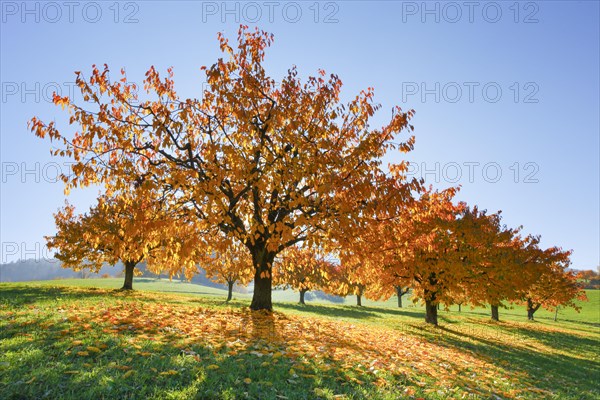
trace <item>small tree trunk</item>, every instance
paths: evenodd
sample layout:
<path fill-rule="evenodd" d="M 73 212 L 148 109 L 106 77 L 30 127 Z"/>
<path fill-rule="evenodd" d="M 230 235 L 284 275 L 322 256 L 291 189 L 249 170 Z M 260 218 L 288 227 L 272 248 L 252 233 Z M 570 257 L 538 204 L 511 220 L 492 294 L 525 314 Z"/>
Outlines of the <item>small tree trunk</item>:
<path fill-rule="evenodd" d="M 133 281 L 134 271 L 136 264 L 136 263 L 131 261 L 127 261 L 123 264 L 125 264 L 125 273 L 124 284 L 122 288 L 122 290 L 133 290 L 132 285 Z"/>
<path fill-rule="evenodd" d="M 361 294 L 357 294 L 356 297 L 357 302 L 357 306 L 362 306 L 362 298 Z"/>
<path fill-rule="evenodd" d="M 232 300 L 232 294 L 233 290 L 234 282 L 233 280 L 230 280 L 226 283 L 228 283 L 228 296 L 226 302 L 228 302 Z"/>
<path fill-rule="evenodd" d="M 256 244 L 249 248 L 252 255 L 253 263 L 255 270 L 253 298 L 250 307 L 251 310 L 272 310 L 272 264 L 275 254 L 266 251 L 265 245 Z"/>
<path fill-rule="evenodd" d="M 403 307 L 402 302 L 402 298 L 405 293 L 403 292 L 402 287 L 398 286 L 396 286 L 396 291 L 398 302 L 398 308 L 402 308 Z"/>
<path fill-rule="evenodd" d="M 499 306 L 497 305 L 491 305 L 491 316 L 492 320 L 497 321 L 499 321 Z"/>
<path fill-rule="evenodd" d="M 458 304 L 458 311 L 461 312 L 461 304 Z"/>
<path fill-rule="evenodd" d="M 309 290 L 303 289 L 298 293 L 300 293 L 300 297 L 299 304 L 305 305 L 305 293 Z"/>
<path fill-rule="evenodd" d="M 534 306 L 533 302 L 531 299 L 527 299 L 527 308 L 528 320 L 534 320 L 534 313 L 536 312 L 539 307 L 540 306 Z"/>
<path fill-rule="evenodd" d="M 439 325 L 438 324 L 438 317 L 437 319 L 438 313 L 438 309 L 436 304 L 435 303 L 434 305 L 432 300 L 426 300 L 426 322 L 435 326 Z"/>
<path fill-rule="evenodd" d="M 556 306 L 554 318 L 555 323 L 557 321 L 558 309 L 560 307 Z"/>

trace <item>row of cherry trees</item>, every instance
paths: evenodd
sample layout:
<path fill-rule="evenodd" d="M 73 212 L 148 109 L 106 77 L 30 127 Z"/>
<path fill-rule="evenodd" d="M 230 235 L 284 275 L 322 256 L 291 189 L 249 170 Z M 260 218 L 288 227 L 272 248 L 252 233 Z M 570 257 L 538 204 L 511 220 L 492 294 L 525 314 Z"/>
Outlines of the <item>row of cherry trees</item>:
<path fill-rule="evenodd" d="M 514 303 L 527 305 L 528 319 L 533 319 L 536 311 L 542 306 L 551 309 L 560 305 L 578 308 L 574 300 L 586 298 L 574 272 L 568 269 L 570 252 L 554 247 L 544 249 L 539 246 L 539 237 L 521 235 L 520 228 L 510 229 L 501 224 L 501 213 L 490 214 L 465 204 L 452 202 L 455 190 L 451 189 L 441 192 L 425 191 L 402 211 L 403 215 L 372 224 L 356 241 L 349 251 L 343 249 L 338 253 L 340 262 L 326 262 L 311 248 L 294 249 L 295 264 L 303 267 L 291 268 L 284 263 L 275 262 L 275 277 L 282 268 L 281 279 L 275 280 L 300 291 L 319 290 L 338 295 L 355 294 L 360 306 L 362 295 L 375 300 L 388 299 L 394 295 L 400 299 L 412 288 L 414 299 L 420 299 L 425 303 L 427 323 L 437 324 L 437 312 L 440 305 L 467 304 L 474 306 L 490 305 L 494 321 L 499 319 L 499 308 Z"/>
<path fill-rule="evenodd" d="M 387 123 L 375 129 L 370 122 L 380 106 L 374 102 L 372 87 L 346 102 L 340 100 L 342 83 L 338 76 L 321 71 L 302 82 L 293 66 L 278 83 L 263 68 L 266 48 L 272 44 L 273 35 L 241 25 L 235 49 L 222 34 L 218 36 L 223 57 L 210 67 L 203 67 L 207 84 L 200 98 L 181 98 L 176 91 L 171 68 L 164 78 L 152 67 L 146 74 L 143 96 L 122 69 L 119 80 L 110 80 L 108 65 L 101 70 L 94 66 L 88 79 L 79 71 L 76 78 L 84 103 L 54 94 L 54 103 L 69 110 L 72 131 L 33 117 L 30 124 L 33 133 L 56 143 L 51 153 L 73 160 L 72 174 L 62 176 L 67 194 L 73 188 L 97 185 L 106 188 L 90 211 L 78 215 L 70 204 L 55 215 L 58 232 L 47 239 L 67 268 L 96 267 L 121 260 L 126 265 L 125 289 L 130 289 L 135 265 L 145 259 L 151 271 L 194 276 L 201 264 L 211 276 L 229 284 L 255 282 L 251 309 L 272 309 L 271 293 L 274 284 L 289 285 L 304 293 L 317 287 L 332 293 L 384 298 L 408 286 L 427 306 L 427 321 L 437 325 L 437 305 L 467 302 L 497 307 L 512 301 L 528 301 L 531 318 L 540 304 L 570 304 L 578 292 L 567 269 L 569 253 L 556 248 L 539 249 L 539 239 L 501 226 L 499 213 L 490 215 L 452 200 L 456 190 L 435 191 L 423 188 L 423 182 L 406 178 L 407 162 L 382 165 L 383 158 L 393 152 L 405 153 L 413 149 L 414 136 L 401 137 L 402 132 L 414 130 L 409 122 L 414 113 L 395 106 Z M 545 295 L 555 288 L 563 297 Z"/>

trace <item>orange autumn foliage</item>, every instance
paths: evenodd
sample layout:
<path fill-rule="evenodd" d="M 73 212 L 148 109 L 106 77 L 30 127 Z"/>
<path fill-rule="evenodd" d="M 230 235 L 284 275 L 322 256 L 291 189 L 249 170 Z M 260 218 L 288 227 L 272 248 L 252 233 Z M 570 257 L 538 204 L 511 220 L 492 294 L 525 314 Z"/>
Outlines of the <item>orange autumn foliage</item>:
<path fill-rule="evenodd" d="M 40 138 L 48 137 L 59 145 L 52 154 L 71 158 L 74 162 L 72 175 L 64 178 L 66 189 L 103 183 L 109 192 L 121 190 L 133 178 L 145 176 L 159 186 L 173 189 L 170 201 L 185 204 L 189 219 L 195 218 L 196 229 L 214 237 L 219 232 L 229 239 L 243 244 L 251 256 L 254 272 L 253 309 L 271 309 L 272 266 L 276 256 L 286 249 L 299 243 L 327 246 L 330 242 L 358 234 L 361 219 L 376 202 L 375 188 L 387 179 L 381 159 L 391 151 L 407 152 L 413 148 L 414 137 L 398 138 L 400 132 L 413 129 L 409 122 L 414 113 L 395 106 L 388 121 L 379 128 L 372 127 L 372 118 L 380 107 L 374 100 L 374 90 L 368 87 L 347 103 L 340 101 L 342 82 L 338 76 L 319 70 L 316 76 L 301 80 L 295 67 L 291 67 L 279 83 L 269 76 L 263 65 L 267 49 L 274 42 L 271 34 L 241 26 L 235 47 L 220 33 L 218 37 L 222 57 L 210 67 L 201 67 L 208 83 L 200 98 L 183 98 L 176 92 L 172 68 L 164 78 L 153 66 L 147 71 L 143 86 L 147 94 L 138 99 L 136 85 L 128 82 L 124 69 L 119 80 L 110 81 L 108 65 L 101 69 L 94 66 L 88 79 L 78 71 L 76 82 L 86 103 L 78 104 L 68 97 L 54 96 L 54 103 L 69 110 L 71 123 L 79 128 L 73 136 L 63 133 L 53 121 L 47 124 L 37 118 L 31 119 L 31 129 Z M 401 162 L 388 168 L 398 179 L 397 185 L 405 197 L 414 185 L 401 179 L 407 164 Z"/>

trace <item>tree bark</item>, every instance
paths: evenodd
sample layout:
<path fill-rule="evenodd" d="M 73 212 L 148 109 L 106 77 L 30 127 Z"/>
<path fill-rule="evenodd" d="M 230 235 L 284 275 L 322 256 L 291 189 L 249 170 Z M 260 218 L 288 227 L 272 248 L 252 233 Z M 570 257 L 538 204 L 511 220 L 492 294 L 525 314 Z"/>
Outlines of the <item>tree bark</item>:
<path fill-rule="evenodd" d="M 227 282 L 228 284 L 228 296 L 226 302 L 228 302 L 232 300 L 232 294 L 234 283 L 234 282 L 235 281 L 231 280 Z"/>
<path fill-rule="evenodd" d="M 527 299 L 527 310 L 528 320 L 534 320 L 534 313 L 539 309 L 540 305 L 535 306 L 533 303 L 534 302 L 530 299 Z"/>
<path fill-rule="evenodd" d="M 275 254 L 267 251 L 264 245 L 262 246 L 255 244 L 250 249 L 252 255 L 254 268 L 255 268 L 254 287 L 254 291 L 252 301 L 250 307 L 251 310 L 265 310 L 272 311 L 272 264 Z"/>
<path fill-rule="evenodd" d="M 439 325 L 438 324 L 438 317 L 437 319 L 438 313 L 437 304 L 434 304 L 432 300 L 426 300 L 426 322 L 435 326 Z"/>
<path fill-rule="evenodd" d="M 458 304 L 458 311 L 461 312 L 461 304 Z"/>
<path fill-rule="evenodd" d="M 401 286 L 397 286 L 395 287 L 398 300 L 398 307 L 401 308 L 403 307 L 402 300 L 403 295 L 407 293 L 408 292 L 408 288 L 405 290 L 403 290 Z"/>
<path fill-rule="evenodd" d="M 499 306 L 497 305 L 491 305 L 491 316 L 492 320 L 497 321 L 499 321 Z"/>
<path fill-rule="evenodd" d="M 305 293 L 309 290 L 303 289 L 301 290 L 300 291 L 300 297 L 299 304 L 305 305 Z"/>
<path fill-rule="evenodd" d="M 134 270 L 137 263 L 131 261 L 127 261 L 124 263 L 125 267 L 125 273 L 124 284 L 122 288 L 122 290 L 133 290 L 132 284 L 133 282 Z"/>
<path fill-rule="evenodd" d="M 359 294 L 357 294 L 356 297 L 357 302 L 357 306 L 362 306 L 362 296 Z"/>

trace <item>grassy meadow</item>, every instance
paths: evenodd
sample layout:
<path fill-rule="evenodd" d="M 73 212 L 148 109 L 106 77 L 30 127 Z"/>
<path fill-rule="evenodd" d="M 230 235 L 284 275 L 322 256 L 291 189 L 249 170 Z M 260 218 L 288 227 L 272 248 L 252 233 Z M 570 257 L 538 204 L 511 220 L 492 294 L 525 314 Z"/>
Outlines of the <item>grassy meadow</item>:
<path fill-rule="evenodd" d="M 297 305 L 298 295 L 290 291 L 274 291 L 274 314 L 248 311 L 251 295 L 235 293 L 233 302 L 224 303 L 225 291 L 183 282 L 136 278 L 133 293 L 120 292 L 121 279 L 83 279 L 0 284 L 0 399 L 98 399 L 102 398 L 137 399 L 542 399 L 600 399 L 600 291 L 588 291 L 589 302 L 583 303 L 581 313 L 560 309 L 555 323 L 553 312 L 537 311 L 535 321 L 527 321 L 524 308 L 500 309 L 500 323 L 490 321 L 487 309 L 440 310 L 440 328 L 426 326 L 423 309 L 406 298 L 402 310 L 396 306 L 396 297 L 386 302 L 363 301 L 363 307 L 355 307 L 351 296 L 342 304 L 314 300 L 305 306 Z"/>

